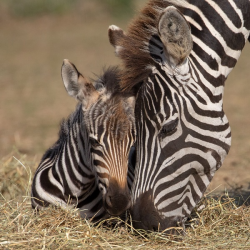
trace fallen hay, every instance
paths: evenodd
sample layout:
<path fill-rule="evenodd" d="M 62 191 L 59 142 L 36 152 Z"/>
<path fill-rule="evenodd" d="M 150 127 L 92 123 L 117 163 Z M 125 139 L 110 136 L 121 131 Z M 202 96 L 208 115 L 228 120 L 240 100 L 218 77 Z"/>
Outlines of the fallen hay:
<path fill-rule="evenodd" d="M 186 224 L 186 234 L 183 236 L 171 236 L 160 233 L 148 233 L 136 230 L 128 223 L 122 223 L 119 219 L 115 226 L 111 227 L 107 227 L 108 222 L 95 225 L 90 221 L 80 218 L 77 209 L 69 209 L 51 208 L 44 210 L 37 214 L 31 209 L 30 198 L 30 188 L 32 175 L 38 163 L 35 159 L 29 160 L 23 155 L 17 155 L 16 159 L 11 156 L 1 159 L 0 178 L 0 249 L 114 249 L 250 249 L 250 207 L 245 205 L 237 206 L 234 198 L 227 194 L 217 197 L 205 196 L 199 205 L 199 209 L 193 213 L 190 219 Z"/>

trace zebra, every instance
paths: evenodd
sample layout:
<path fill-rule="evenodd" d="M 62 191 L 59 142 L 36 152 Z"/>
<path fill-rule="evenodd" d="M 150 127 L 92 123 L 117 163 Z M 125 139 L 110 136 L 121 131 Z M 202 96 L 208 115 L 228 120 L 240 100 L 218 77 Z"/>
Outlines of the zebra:
<path fill-rule="evenodd" d="M 132 183 L 133 173 L 133 169 L 131 163 L 128 171 L 128 158 L 130 150 L 134 143 L 135 137 L 135 131 L 134 108 L 135 98 L 129 93 L 121 93 L 119 86 L 119 71 L 117 67 L 111 67 L 105 70 L 104 74 L 93 83 L 81 74 L 78 71 L 74 64 L 65 59 L 62 66 L 62 78 L 66 89 L 69 95 L 76 98 L 79 102 L 74 112 L 70 115 L 68 119 L 62 122 L 58 140 L 53 146 L 46 151 L 35 173 L 32 185 L 31 198 L 33 208 L 42 209 L 49 206 L 50 204 L 64 207 L 73 206 L 79 208 L 81 217 L 98 221 L 109 217 L 110 215 L 115 216 L 121 215 L 130 205 L 130 187 Z"/>
<path fill-rule="evenodd" d="M 137 135 L 136 140 L 136 162 L 134 180 L 131 192 L 131 213 L 135 228 L 139 228 L 147 230 L 165 230 L 171 233 L 176 233 L 178 227 L 185 231 L 185 222 L 205 192 L 215 173 L 221 166 L 231 146 L 231 132 L 228 120 L 223 109 L 223 95 L 225 81 L 237 62 L 242 50 L 248 39 L 250 42 L 250 0 L 150 0 L 146 6 L 130 24 L 126 33 L 115 25 L 109 27 L 109 41 L 115 48 L 116 54 L 122 59 L 123 65 L 121 76 L 121 85 L 123 89 L 130 90 L 136 88 L 135 118 Z"/>

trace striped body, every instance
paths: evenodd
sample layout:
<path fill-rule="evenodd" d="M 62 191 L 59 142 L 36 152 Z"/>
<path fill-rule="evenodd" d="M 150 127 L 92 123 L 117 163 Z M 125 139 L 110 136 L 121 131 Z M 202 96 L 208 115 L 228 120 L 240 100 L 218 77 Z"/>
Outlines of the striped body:
<path fill-rule="evenodd" d="M 83 217 L 86 216 L 90 218 L 97 214 L 98 218 L 104 216 L 105 212 L 102 205 L 102 195 L 98 188 L 92 163 L 91 146 L 89 142 L 89 138 L 87 128 L 83 125 L 83 114 L 81 105 L 79 105 L 76 110 L 67 121 L 63 121 L 59 139 L 55 145 L 46 152 L 41 161 L 41 162 L 36 171 L 32 187 L 32 204 L 33 208 L 37 207 L 39 208 L 46 207 L 50 204 L 53 204 L 65 207 L 69 205 L 76 205 L 81 211 Z"/>
<path fill-rule="evenodd" d="M 229 74 L 234 67 L 249 36 L 250 24 L 250 0 L 191 0 L 187 1 L 177 0 L 168 1 L 152 0 L 128 28 L 126 35 L 121 33 L 115 44 L 116 52 L 124 62 L 124 69 L 122 84 L 124 88 L 131 89 L 141 84 L 137 96 L 135 110 L 137 136 L 135 177 L 132 189 L 132 204 L 131 213 L 136 227 L 153 230 L 160 230 L 177 226 L 184 226 L 184 222 L 205 192 L 215 173 L 220 167 L 229 151 L 231 143 L 231 133 L 228 120 L 223 110 L 223 98 L 224 84 Z M 193 47 L 188 56 L 180 63 L 173 66 L 168 49 L 164 44 L 164 38 L 159 28 L 163 11 L 173 4 L 179 11 L 169 9 L 173 15 L 173 20 L 162 20 L 173 22 L 167 27 L 162 28 L 169 29 L 176 25 L 176 31 L 180 26 L 182 14 L 191 28 Z"/>
<path fill-rule="evenodd" d="M 125 211 L 130 205 L 130 200 L 129 187 L 132 183 L 131 179 L 127 177 L 129 152 L 135 138 L 133 109 L 130 98 L 125 94 L 121 95 L 119 88 L 118 70 L 116 68 L 107 70 L 102 77 L 97 80 L 93 85 L 86 80 L 76 69 L 74 65 L 66 61 L 63 66 L 62 73 L 66 88 L 70 95 L 76 90 L 76 86 L 72 87 L 71 81 L 78 78 L 78 84 L 81 89 L 77 91 L 77 97 L 81 102 L 76 109 L 67 120 L 62 123 L 58 141 L 44 155 L 36 171 L 33 182 L 32 189 L 32 207 L 42 209 L 50 204 L 59 205 L 63 207 L 72 206 L 79 208 L 82 217 L 98 220 L 113 215 L 119 215 Z M 82 101 L 80 94 L 87 93 Z M 132 167 L 129 171 L 133 171 Z"/>

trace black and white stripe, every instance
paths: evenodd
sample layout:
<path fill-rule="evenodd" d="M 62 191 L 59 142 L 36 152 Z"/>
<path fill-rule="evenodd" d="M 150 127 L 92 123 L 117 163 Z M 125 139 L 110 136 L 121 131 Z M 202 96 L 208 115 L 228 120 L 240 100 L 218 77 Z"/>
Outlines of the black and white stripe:
<path fill-rule="evenodd" d="M 84 78 L 76 69 L 74 65 L 65 60 L 62 71 L 63 78 L 67 91 L 72 95 L 76 95 L 80 102 L 75 111 L 69 118 L 62 123 L 58 141 L 45 153 L 36 171 L 32 186 L 32 207 L 40 209 L 46 207 L 50 204 L 64 207 L 69 206 L 74 206 L 79 208 L 82 217 L 98 219 L 107 217 L 110 215 L 119 215 L 125 211 L 130 205 L 130 199 L 129 190 L 132 184 L 133 170 L 132 165 L 128 163 L 130 148 L 134 145 L 135 132 L 133 104 L 133 99 L 128 95 L 120 94 L 118 72 L 117 68 L 108 69 L 101 78 L 94 83 L 95 87 Z M 84 100 L 81 100 L 81 94 L 84 94 Z M 127 171 L 130 173 L 127 179 Z M 119 205 L 115 204 L 119 201 Z"/>
<path fill-rule="evenodd" d="M 55 145 L 46 152 L 42 159 L 40 164 L 37 169 L 34 178 L 32 188 L 32 204 L 33 208 L 37 207 L 39 208 L 46 207 L 50 204 L 58 205 L 64 207 L 77 204 L 80 209 L 82 214 L 87 214 L 89 218 L 97 214 L 97 215 L 102 217 L 105 213 L 102 204 L 102 195 L 98 188 L 92 163 L 91 146 L 89 142 L 89 137 L 87 129 L 83 124 L 83 114 L 81 105 L 78 105 L 77 109 L 67 120 L 62 123 L 59 138 Z"/>
<path fill-rule="evenodd" d="M 244 0 L 175 0 L 152 0 L 130 26 L 126 34 L 122 34 L 116 43 L 110 39 L 112 44 L 119 47 L 118 55 L 123 59 L 126 75 L 134 69 L 135 73 L 130 77 L 125 75 L 123 83 L 124 88 L 132 88 L 138 84 L 142 84 L 137 94 L 135 110 L 137 136 L 135 177 L 132 189 L 132 207 L 131 212 L 136 227 L 153 230 L 164 229 L 183 224 L 206 190 L 215 173 L 220 167 L 229 151 L 231 143 L 231 133 L 228 120 L 223 110 L 223 99 L 224 85 L 228 75 L 234 67 L 249 36 L 250 24 L 250 0 Z M 180 65 L 173 65 L 169 59 L 159 34 L 158 20 L 168 6 L 175 6 L 184 16 L 191 28 L 193 47 L 188 57 Z M 141 71 L 136 66 L 142 64 Z M 115 31 L 120 29 L 110 27 Z M 137 50 L 131 47 L 132 43 Z M 125 56 L 129 54 L 129 59 Z"/>

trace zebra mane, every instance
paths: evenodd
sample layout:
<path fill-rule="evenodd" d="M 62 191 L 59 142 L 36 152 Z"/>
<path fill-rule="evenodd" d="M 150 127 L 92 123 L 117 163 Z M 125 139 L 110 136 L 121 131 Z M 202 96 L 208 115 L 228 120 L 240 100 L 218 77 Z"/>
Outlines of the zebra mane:
<path fill-rule="evenodd" d="M 144 80 L 151 72 L 150 68 L 156 64 L 153 58 L 151 57 L 148 44 L 153 35 L 158 35 L 157 26 L 160 15 L 162 11 L 167 7 L 171 5 L 177 7 L 182 13 L 182 7 L 188 6 L 188 2 L 184 0 L 150 0 L 146 7 L 140 11 L 139 15 L 133 20 L 129 26 L 125 36 L 121 40 L 119 43 L 121 50 L 119 50 L 119 57 L 122 59 L 124 68 L 122 73 L 121 80 L 121 85 L 122 89 L 128 90 L 133 88 L 136 85 Z"/>
<path fill-rule="evenodd" d="M 120 84 L 120 69 L 116 66 L 113 66 L 106 68 L 103 69 L 103 73 L 101 76 L 97 76 L 97 79 L 92 81 L 94 81 L 94 85 L 97 91 L 102 91 L 103 88 L 105 88 L 106 92 L 110 94 L 116 94 L 121 92 Z"/>
<path fill-rule="evenodd" d="M 67 119 L 63 119 L 61 123 L 61 127 L 59 133 L 59 140 L 61 141 L 65 141 L 66 137 L 67 138 L 71 128 L 72 128 L 73 124 L 80 124 L 82 120 L 83 116 L 82 108 L 82 104 L 80 103 L 78 103 L 75 111 L 70 114 Z"/>

